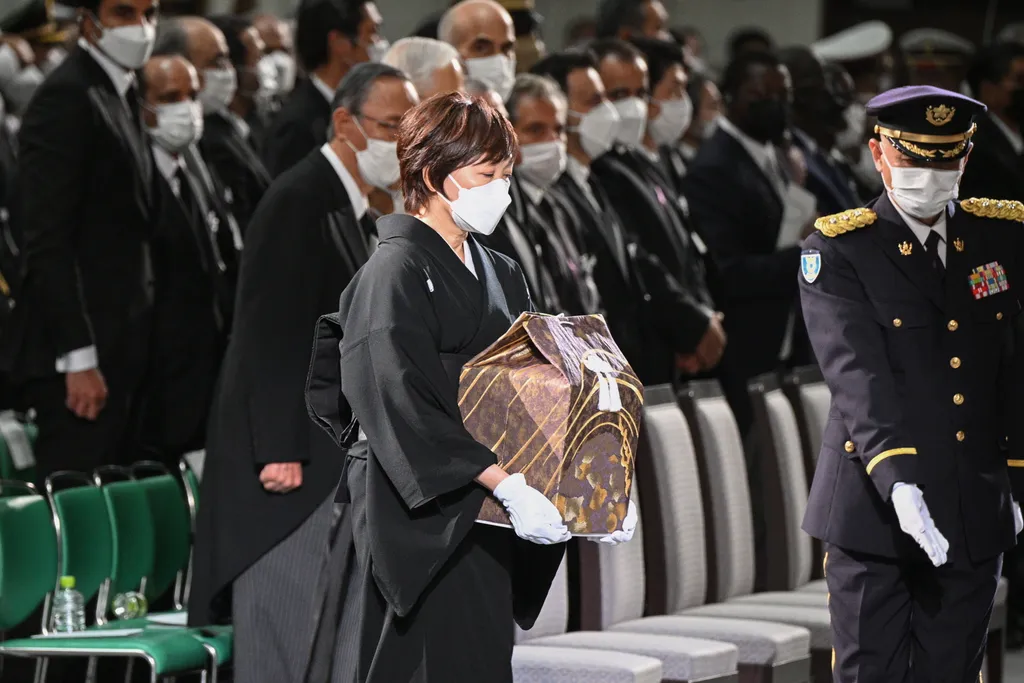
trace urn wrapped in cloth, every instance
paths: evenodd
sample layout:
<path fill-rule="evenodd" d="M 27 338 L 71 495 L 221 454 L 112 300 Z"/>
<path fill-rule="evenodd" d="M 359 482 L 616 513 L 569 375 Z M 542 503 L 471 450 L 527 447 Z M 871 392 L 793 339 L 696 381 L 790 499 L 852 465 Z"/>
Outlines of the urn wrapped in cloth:
<path fill-rule="evenodd" d="M 644 388 L 612 338 L 602 316 L 558 317 L 524 313 L 501 338 L 465 365 L 460 377 L 459 403 L 466 430 L 497 455 L 499 465 L 509 473 L 522 473 L 530 485 L 544 493 L 558 508 L 573 535 L 605 535 L 620 529 L 628 508 Z M 480 522 L 510 526 L 508 515 L 498 502 L 488 497 L 477 518 Z"/>

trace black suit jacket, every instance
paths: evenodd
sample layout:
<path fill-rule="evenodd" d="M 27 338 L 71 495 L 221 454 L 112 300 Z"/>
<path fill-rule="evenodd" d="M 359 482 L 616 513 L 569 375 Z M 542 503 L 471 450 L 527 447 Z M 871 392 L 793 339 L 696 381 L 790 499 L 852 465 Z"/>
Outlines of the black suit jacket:
<path fill-rule="evenodd" d="M 829 156 L 823 153 L 820 148 L 813 146 L 803 133 L 794 133 L 793 142 L 803 153 L 807 166 L 807 174 L 806 189 L 814 195 L 817 201 L 817 210 L 820 215 L 830 215 L 862 206 L 855 192 L 855 186 L 852 181 Z"/>
<path fill-rule="evenodd" d="M 12 334 L 4 338 L 2 360 L 17 376 L 40 377 L 55 374 L 55 358 L 72 350 L 95 345 L 109 385 L 112 376 L 141 374 L 145 365 L 146 342 L 152 301 L 150 238 L 159 214 L 152 159 L 132 90 L 123 101 L 107 73 L 87 52 L 77 47 L 40 87 L 24 115 L 19 137 L 20 228 L 24 231 L 26 279 Z"/>
<path fill-rule="evenodd" d="M 330 104 L 310 79 L 306 78 L 297 84 L 295 88 L 274 118 L 265 139 L 263 155 L 267 169 L 274 178 L 290 168 L 314 149 L 318 148 L 326 142 L 327 132 L 331 118 Z"/>
<path fill-rule="evenodd" d="M 336 310 L 342 290 L 367 258 L 366 226 L 357 221 L 344 186 L 328 160 L 318 150 L 275 180 L 256 212 L 247 235 L 240 274 L 236 312 L 211 415 L 196 543 L 195 566 L 190 606 L 190 621 L 199 625 L 223 615 L 231 581 L 294 530 L 323 502 L 338 484 L 343 457 L 334 441 L 308 418 L 305 402 L 305 387 L 313 334 L 319 316 Z M 262 467 L 271 462 L 303 462 L 303 486 L 287 495 L 266 493 L 258 479 Z"/>
<path fill-rule="evenodd" d="M 205 131 L 200 143 L 201 155 L 213 172 L 230 194 L 230 209 L 244 234 L 255 209 L 270 185 L 270 176 L 250 141 L 243 137 L 236 126 L 224 115 L 212 114 L 205 117 Z"/>
<path fill-rule="evenodd" d="M 146 390 L 142 397 L 140 443 L 162 462 L 174 463 L 181 453 L 204 447 L 205 427 L 224 344 L 225 321 L 217 294 L 222 285 L 225 267 L 210 220 L 200 181 L 188 174 L 188 188 L 176 196 L 166 178 L 158 174 L 157 184 L 162 194 L 162 208 L 159 225 L 154 237 L 155 304 L 151 359 Z"/>
<path fill-rule="evenodd" d="M 1015 546 L 1011 493 L 1024 496 L 1024 444 L 1021 416 L 1024 387 L 1020 375 L 1020 339 L 1014 349 L 1014 328 L 1020 326 L 1020 281 L 1024 276 L 1020 223 L 979 217 L 956 205 L 947 219 L 947 247 L 944 279 L 931 265 L 930 256 L 884 194 L 871 205 L 878 219 L 872 224 L 831 239 L 816 232 L 803 243 L 811 277 L 799 277 L 808 330 L 831 395 L 831 406 L 803 525 L 808 534 L 842 548 L 877 555 L 927 561 L 919 548 L 901 529 L 889 497 L 895 482 L 920 485 L 936 525 L 951 543 L 950 556 L 979 563 Z M 988 268 L 1001 270 L 1008 288 L 976 288 L 970 274 Z M 896 247 L 904 242 L 911 247 L 906 255 Z"/>
<path fill-rule="evenodd" d="M 981 114 L 977 121 L 977 130 L 972 139 L 973 145 L 960 182 L 960 197 L 985 197 L 1016 200 L 1020 201 L 1024 200 L 1024 161 L 1016 152 L 1008 139 L 993 120 L 991 114 Z"/>
<path fill-rule="evenodd" d="M 783 214 L 783 203 L 768 177 L 733 136 L 721 129 L 702 145 L 697 157 L 688 169 L 685 185 L 691 211 L 719 268 L 723 295 L 718 303 L 726 315 L 725 324 L 736 371 L 747 378 L 776 369 L 788 319 L 797 302 L 797 290 L 793 275 L 799 268 L 800 246 L 776 250 L 776 244 Z"/>

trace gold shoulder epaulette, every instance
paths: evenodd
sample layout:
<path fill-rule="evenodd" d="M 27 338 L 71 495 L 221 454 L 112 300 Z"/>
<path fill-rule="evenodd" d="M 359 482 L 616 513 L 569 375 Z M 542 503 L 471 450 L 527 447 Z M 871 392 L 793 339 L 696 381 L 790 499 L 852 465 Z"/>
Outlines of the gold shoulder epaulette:
<path fill-rule="evenodd" d="M 984 198 L 970 198 L 961 201 L 960 206 L 967 212 L 977 216 L 982 217 L 1024 222 L 1024 203 L 1014 200 L 999 200 Z"/>
<path fill-rule="evenodd" d="M 865 208 L 860 208 L 818 218 L 815 222 L 815 228 L 827 237 L 834 237 L 870 225 L 875 222 L 877 215 L 873 210 Z"/>

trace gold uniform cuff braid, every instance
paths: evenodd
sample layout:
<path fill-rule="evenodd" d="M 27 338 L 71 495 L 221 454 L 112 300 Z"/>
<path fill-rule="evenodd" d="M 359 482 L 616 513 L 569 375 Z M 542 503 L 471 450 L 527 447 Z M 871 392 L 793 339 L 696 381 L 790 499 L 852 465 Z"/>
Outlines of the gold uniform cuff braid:
<path fill-rule="evenodd" d="M 893 456 L 902 455 L 917 455 L 917 450 L 913 447 L 903 447 L 886 450 L 873 457 L 868 464 L 866 468 L 866 473 L 870 475 L 874 468 L 883 461 Z"/>
<path fill-rule="evenodd" d="M 1007 459 L 1007 466 L 1009 467 L 1020 468 L 1024 468 L 1024 459 Z"/>

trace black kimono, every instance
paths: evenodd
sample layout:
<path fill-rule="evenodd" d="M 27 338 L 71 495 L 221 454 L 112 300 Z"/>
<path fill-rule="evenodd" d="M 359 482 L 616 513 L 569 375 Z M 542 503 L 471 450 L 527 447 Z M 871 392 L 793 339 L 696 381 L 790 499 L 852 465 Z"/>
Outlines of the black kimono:
<path fill-rule="evenodd" d="M 461 366 L 503 334 L 519 314 L 531 307 L 524 276 L 513 260 L 468 240 L 478 280 L 439 235 L 414 217 L 393 214 L 378 221 L 380 246 L 342 294 L 339 315 L 332 321 L 333 334 L 319 336 L 306 394 L 312 415 L 336 434 L 352 434 L 356 422 L 367 437 L 350 451 L 339 499 L 340 524 L 327 580 L 329 597 L 321 617 L 307 680 L 382 683 L 512 682 L 513 618 L 525 629 L 535 620 L 563 554 L 564 545 L 542 546 L 519 540 L 511 530 L 474 523 L 487 491 L 473 480 L 497 459 L 464 429 L 457 398 Z"/>

